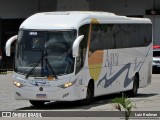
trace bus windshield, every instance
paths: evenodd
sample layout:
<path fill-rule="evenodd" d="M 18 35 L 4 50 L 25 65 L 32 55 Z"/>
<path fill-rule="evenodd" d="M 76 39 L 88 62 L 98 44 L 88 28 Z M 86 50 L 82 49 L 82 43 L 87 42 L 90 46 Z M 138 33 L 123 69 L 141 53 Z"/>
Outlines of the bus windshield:
<path fill-rule="evenodd" d="M 74 59 L 72 55 L 72 47 L 73 43 L 76 38 L 76 30 L 60 31 L 38 31 L 20 30 L 18 36 L 18 41 L 16 46 L 15 67 L 15 72 L 27 75 L 29 72 L 31 76 L 35 76 L 39 77 L 39 76 L 43 77 L 44 76 L 51 75 L 53 70 L 55 75 L 71 74 L 74 70 Z M 35 69 L 32 71 L 33 67 Z"/>

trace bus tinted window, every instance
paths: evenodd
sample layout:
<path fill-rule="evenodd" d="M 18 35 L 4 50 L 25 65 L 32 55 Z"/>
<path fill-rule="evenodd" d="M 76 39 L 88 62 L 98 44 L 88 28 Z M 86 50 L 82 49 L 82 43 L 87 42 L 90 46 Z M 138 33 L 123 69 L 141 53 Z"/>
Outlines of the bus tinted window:
<path fill-rule="evenodd" d="M 101 31 L 102 33 L 101 29 L 101 25 L 97 25 L 93 24 L 92 27 L 91 37 L 90 44 L 90 50 L 93 52 L 97 50 L 100 50 L 101 48 L 101 41 L 100 43 L 101 37 Z"/>
<path fill-rule="evenodd" d="M 114 39 L 113 30 L 112 32 L 113 25 L 101 25 L 101 36 L 100 34 L 101 38 L 100 36 L 101 39 L 102 49 L 111 49 L 115 48 L 115 43 Z"/>
<path fill-rule="evenodd" d="M 139 24 L 135 25 L 135 31 L 133 32 L 134 36 L 133 39 L 134 37 L 133 46 L 134 47 L 140 47 L 147 46 L 151 43 L 152 39 L 152 30 L 151 25 L 147 24 L 149 25 L 145 24 L 140 24 L 138 25 Z"/>
<path fill-rule="evenodd" d="M 115 26 L 114 24 L 112 31 L 113 31 L 113 35 L 115 43 L 115 47 L 118 48 L 123 48 L 132 47 L 132 43 L 131 45 L 132 41 L 132 27 L 134 26 L 130 25 L 116 24 Z"/>
<path fill-rule="evenodd" d="M 152 28 L 151 24 L 97 24 L 93 24 L 92 28 L 91 41 L 91 47 L 90 45 L 91 50 L 96 51 L 94 50 L 105 49 L 113 49 L 135 47 L 142 47 L 147 46 L 151 43 L 152 39 Z"/>

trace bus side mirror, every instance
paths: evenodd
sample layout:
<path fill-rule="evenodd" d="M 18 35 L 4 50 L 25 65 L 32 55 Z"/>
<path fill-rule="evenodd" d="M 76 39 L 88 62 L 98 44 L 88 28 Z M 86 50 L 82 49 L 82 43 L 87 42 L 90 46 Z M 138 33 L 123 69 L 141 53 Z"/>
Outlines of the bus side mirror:
<path fill-rule="evenodd" d="M 10 55 L 11 51 L 10 53 L 11 49 L 11 45 L 13 41 L 17 39 L 17 35 L 16 35 L 12 37 L 6 42 L 5 51 L 6 49 L 6 56 L 10 56 Z"/>
<path fill-rule="evenodd" d="M 80 35 L 82 36 L 78 36 L 74 42 L 73 45 L 72 49 L 74 50 L 72 51 L 73 57 L 77 57 L 79 52 L 79 45 L 81 41 L 84 37 L 84 35 Z"/>

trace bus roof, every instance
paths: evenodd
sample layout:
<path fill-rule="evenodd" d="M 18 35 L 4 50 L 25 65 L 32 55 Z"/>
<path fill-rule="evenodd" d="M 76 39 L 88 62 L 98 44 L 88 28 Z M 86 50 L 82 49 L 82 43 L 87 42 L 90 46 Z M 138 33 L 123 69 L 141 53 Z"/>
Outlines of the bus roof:
<path fill-rule="evenodd" d="M 145 18 L 134 18 L 123 16 L 119 16 L 112 13 L 106 12 L 96 12 L 78 11 L 65 11 L 63 12 L 48 12 L 38 13 L 31 16 L 23 22 L 20 28 L 29 29 L 43 29 L 47 30 L 58 29 L 76 29 L 81 25 L 88 22 L 89 23 L 92 21 L 100 23 L 151 23 L 151 21 L 149 19 Z"/>

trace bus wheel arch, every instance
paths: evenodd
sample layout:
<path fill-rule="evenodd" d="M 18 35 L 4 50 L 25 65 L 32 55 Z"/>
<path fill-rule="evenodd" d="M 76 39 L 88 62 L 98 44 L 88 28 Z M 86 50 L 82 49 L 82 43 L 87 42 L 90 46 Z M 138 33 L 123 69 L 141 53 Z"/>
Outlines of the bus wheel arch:
<path fill-rule="evenodd" d="M 93 102 L 94 94 L 94 80 L 92 79 L 90 79 L 87 86 L 86 96 L 87 97 L 80 102 L 83 104 L 91 104 Z"/>
<path fill-rule="evenodd" d="M 133 96 L 137 96 L 139 85 L 139 73 L 137 72 L 133 78 L 133 88 L 129 91 L 129 95 L 135 97 Z"/>

